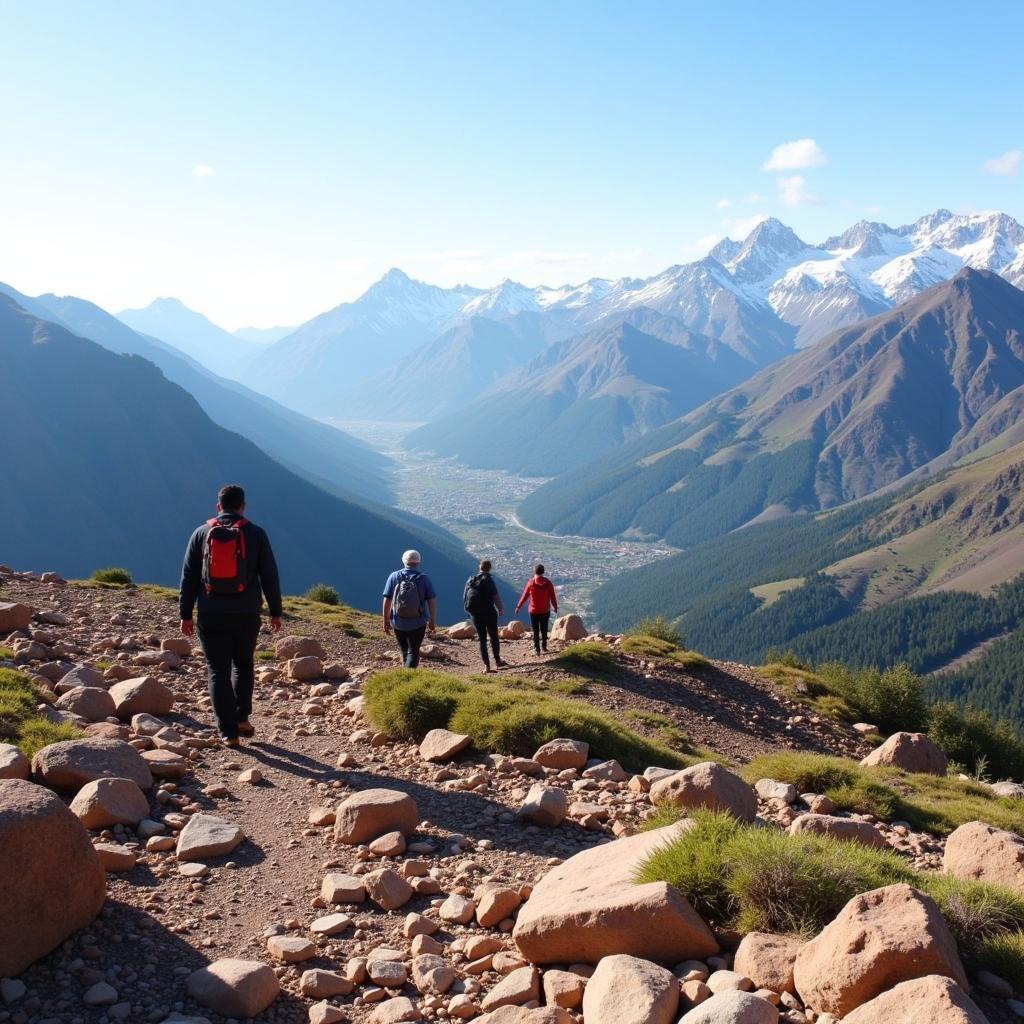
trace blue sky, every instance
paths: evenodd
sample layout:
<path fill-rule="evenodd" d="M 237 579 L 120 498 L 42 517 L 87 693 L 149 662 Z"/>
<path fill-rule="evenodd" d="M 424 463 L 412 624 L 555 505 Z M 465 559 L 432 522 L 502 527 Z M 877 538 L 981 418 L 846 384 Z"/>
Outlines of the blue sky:
<path fill-rule="evenodd" d="M 533 284 L 652 273 L 703 254 L 716 237 L 742 233 L 757 216 L 776 215 L 813 241 L 866 217 L 902 224 L 942 205 L 957 210 L 998 208 L 1022 218 L 1024 68 L 1006 49 L 1024 31 L 1024 6 L 1013 3 L 593 3 L 27 3 L 1 0 L 0 279 L 31 293 L 50 291 L 83 295 L 113 310 L 174 294 L 228 327 L 298 322 L 357 294 L 391 265 L 437 283 L 493 284 L 507 276 Z M 802 144 L 771 163 L 775 147 L 801 140 Z"/>

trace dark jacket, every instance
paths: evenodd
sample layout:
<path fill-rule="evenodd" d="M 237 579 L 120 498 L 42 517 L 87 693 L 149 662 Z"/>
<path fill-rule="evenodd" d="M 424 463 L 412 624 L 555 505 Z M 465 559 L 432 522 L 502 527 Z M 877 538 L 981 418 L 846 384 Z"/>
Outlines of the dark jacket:
<path fill-rule="evenodd" d="M 278 571 L 269 539 L 265 530 L 248 521 L 242 528 L 245 540 L 249 577 L 245 590 L 238 594 L 206 593 L 202 581 L 204 553 L 210 527 L 206 522 L 194 531 L 186 549 L 180 585 L 179 608 L 181 620 L 191 620 L 197 600 L 200 617 L 205 613 L 237 613 L 260 614 L 262 610 L 262 597 L 265 596 L 271 617 L 280 617 L 282 613 L 282 601 Z M 243 517 L 230 513 L 222 513 L 216 518 L 227 525 Z"/>

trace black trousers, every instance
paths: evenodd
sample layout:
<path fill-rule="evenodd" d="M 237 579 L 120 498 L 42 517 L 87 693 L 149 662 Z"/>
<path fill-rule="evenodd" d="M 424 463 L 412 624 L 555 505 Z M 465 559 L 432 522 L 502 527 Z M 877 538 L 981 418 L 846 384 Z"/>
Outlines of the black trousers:
<path fill-rule="evenodd" d="M 197 633 L 208 664 L 209 676 L 209 691 L 219 732 L 224 737 L 237 739 L 239 722 L 247 720 L 251 714 L 254 683 L 254 654 L 261 622 L 260 614 L 216 612 L 199 615 L 197 625 Z"/>
<path fill-rule="evenodd" d="M 394 630 L 395 636 L 403 656 L 405 668 L 415 668 L 419 666 L 420 650 L 427 629 L 426 625 L 410 630 Z"/>
<path fill-rule="evenodd" d="M 472 621 L 477 632 L 480 648 L 480 653 L 484 664 L 489 667 L 490 663 L 488 652 L 488 638 L 496 662 L 500 662 L 500 640 L 498 634 L 498 620 L 497 611 L 493 610 L 490 614 L 473 614 Z"/>
<path fill-rule="evenodd" d="M 534 646 L 537 653 L 540 653 L 542 649 L 547 652 L 548 636 L 548 632 L 550 620 L 550 612 L 542 613 L 532 613 L 531 611 L 530 616 L 533 633 Z"/>

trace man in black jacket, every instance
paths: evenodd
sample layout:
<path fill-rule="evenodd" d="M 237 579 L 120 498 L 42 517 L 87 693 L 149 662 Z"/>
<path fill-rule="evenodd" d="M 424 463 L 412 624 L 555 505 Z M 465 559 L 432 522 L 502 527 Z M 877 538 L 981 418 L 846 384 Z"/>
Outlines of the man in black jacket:
<path fill-rule="evenodd" d="M 245 493 L 239 485 L 227 485 L 218 492 L 217 516 L 196 529 L 188 542 L 182 572 L 179 602 L 182 634 L 193 636 L 193 610 L 198 600 L 198 636 L 209 667 L 209 689 L 219 733 L 226 747 L 239 747 L 239 736 L 252 737 L 255 728 L 249 723 L 254 685 L 254 654 L 261 623 L 262 599 L 265 595 L 274 633 L 281 627 L 282 601 L 277 567 L 267 533 L 244 517 Z"/>

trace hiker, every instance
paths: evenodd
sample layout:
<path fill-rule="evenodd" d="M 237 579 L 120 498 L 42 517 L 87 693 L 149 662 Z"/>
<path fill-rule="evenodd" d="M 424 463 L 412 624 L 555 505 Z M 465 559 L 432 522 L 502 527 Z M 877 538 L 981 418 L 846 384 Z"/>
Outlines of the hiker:
<path fill-rule="evenodd" d="M 402 557 L 403 569 L 391 573 L 384 587 L 382 612 L 384 633 L 388 634 L 393 631 L 403 656 L 405 668 L 416 668 L 419 664 L 420 650 L 426 631 L 436 632 L 436 592 L 428 576 L 420 571 L 421 556 L 418 551 L 411 549 L 404 552 Z"/>
<path fill-rule="evenodd" d="M 245 492 L 238 484 L 221 487 L 217 499 L 217 515 L 195 529 L 186 548 L 180 586 L 179 605 L 182 634 L 190 638 L 196 631 L 208 664 L 210 696 L 220 737 L 226 747 L 238 748 L 240 736 L 250 738 L 256 732 L 250 721 L 254 683 L 254 654 L 260 628 L 263 596 L 268 604 L 272 631 L 278 632 L 281 626 L 282 602 L 278 570 L 266 531 L 245 518 Z M 193 610 L 198 600 L 198 624 L 193 627 Z"/>
<path fill-rule="evenodd" d="M 558 611 L 558 602 L 554 586 L 546 576 L 544 564 L 535 565 L 533 578 L 527 582 L 515 609 L 517 615 L 524 603 L 529 602 L 528 607 L 532 627 L 535 652 L 538 656 L 548 650 L 548 633 L 551 610 Z"/>
<path fill-rule="evenodd" d="M 500 657 L 500 641 L 498 633 L 498 616 L 504 614 L 504 608 L 496 584 L 491 575 L 492 563 L 488 560 L 484 560 L 479 563 L 479 572 L 468 580 L 464 589 L 464 607 L 471 617 L 478 636 L 481 657 L 487 673 L 495 671 L 491 668 L 488 651 L 488 638 L 493 652 L 496 667 L 501 668 L 508 666 Z"/>

